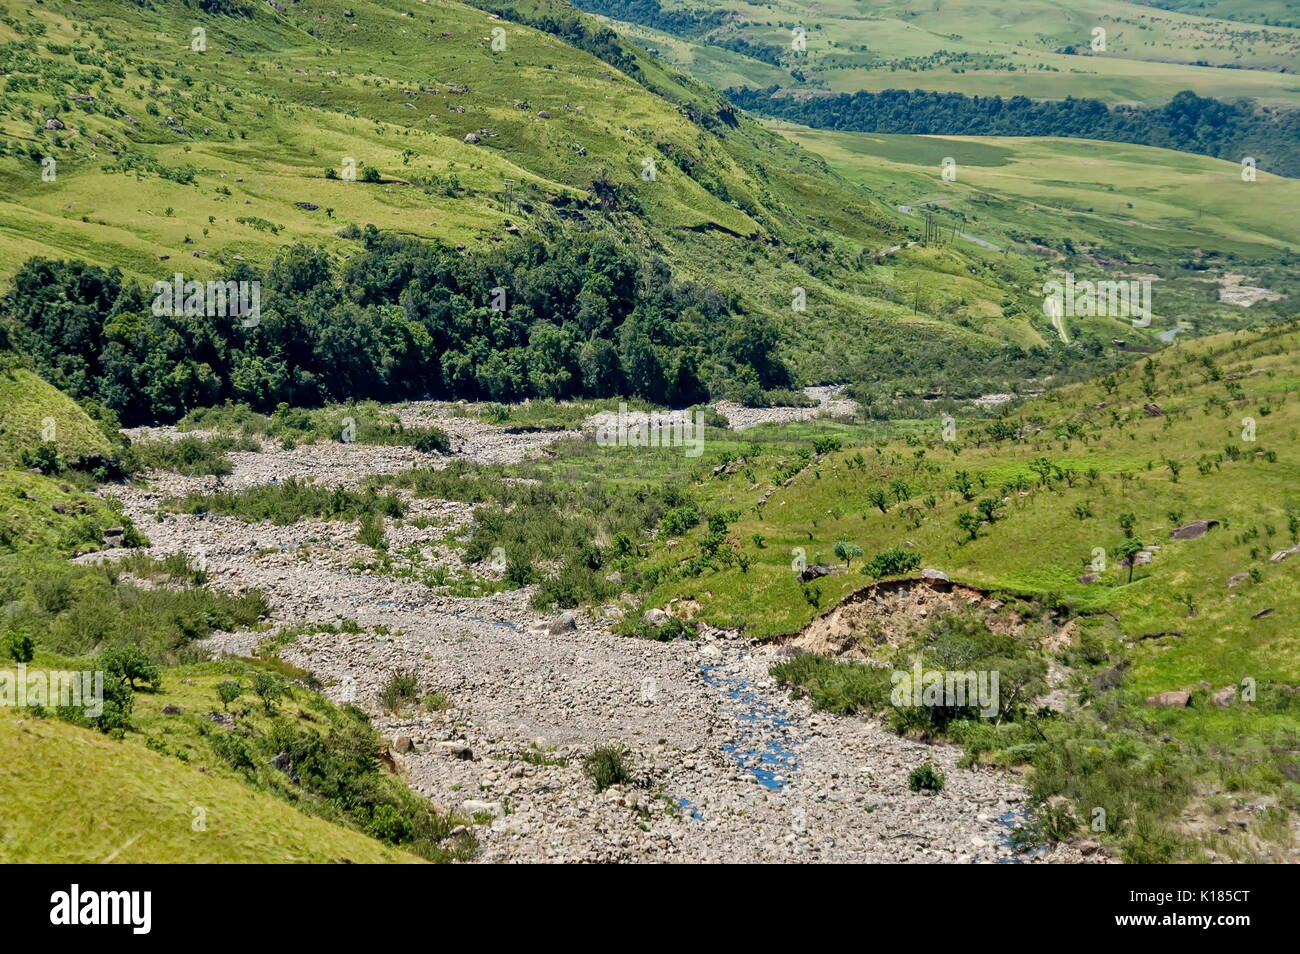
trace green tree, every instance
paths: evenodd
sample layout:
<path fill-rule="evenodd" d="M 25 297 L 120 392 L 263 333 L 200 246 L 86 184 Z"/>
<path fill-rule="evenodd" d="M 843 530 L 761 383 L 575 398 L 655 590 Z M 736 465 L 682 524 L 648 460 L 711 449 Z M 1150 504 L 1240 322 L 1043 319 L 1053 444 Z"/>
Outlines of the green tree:
<path fill-rule="evenodd" d="M 1134 537 L 1128 537 L 1113 549 L 1112 555 L 1117 559 L 1128 564 L 1128 583 L 1132 582 L 1136 561 L 1137 554 L 1144 549 L 1142 542 Z"/>

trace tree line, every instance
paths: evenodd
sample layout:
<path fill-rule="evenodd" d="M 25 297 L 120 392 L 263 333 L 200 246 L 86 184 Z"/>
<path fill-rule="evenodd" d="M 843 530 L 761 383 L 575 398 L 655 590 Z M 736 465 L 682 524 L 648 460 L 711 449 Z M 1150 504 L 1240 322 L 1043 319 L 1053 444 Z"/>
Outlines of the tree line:
<path fill-rule="evenodd" d="M 919 90 L 892 90 L 821 95 L 797 99 L 785 96 L 778 85 L 762 89 L 731 88 L 728 94 L 735 106 L 819 128 L 850 131 L 936 135 L 1047 136 L 1096 139 L 1161 147 L 1239 162 L 1247 156 L 1255 158 L 1260 169 L 1283 176 L 1300 177 L 1300 110 L 1266 110 L 1243 102 L 1228 103 L 1183 90 L 1162 107 L 1109 106 L 1100 100 L 1069 97 L 1059 101 L 1040 101 L 1023 97 L 980 96 Z"/>
<path fill-rule="evenodd" d="M 346 262 L 336 262 L 322 250 L 301 244 L 289 247 L 264 271 L 241 262 L 223 272 L 222 280 L 260 283 L 260 311 L 255 324 L 237 314 L 186 314 L 182 307 L 157 309 L 154 292 L 109 269 L 78 261 L 31 259 L 21 266 L 0 303 L 0 346 L 19 350 L 47 380 L 71 395 L 107 406 L 127 424 L 175 421 L 190 410 L 232 401 L 260 410 L 352 400 L 398 400 L 424 397 L 502 400 L 630 395 L 664 405 L 687 406 L 740 388 L 789 388 L 793 377 L 776 353 L 778 333 L 763 317 L 741 312 L 732 298 L 716 289 L 675 278 L 667 262 L 606 234 L 566 234 L 529 238 L 481 252 L 381 233 L 371 225 L 359 233 L 361 250 Z"/>

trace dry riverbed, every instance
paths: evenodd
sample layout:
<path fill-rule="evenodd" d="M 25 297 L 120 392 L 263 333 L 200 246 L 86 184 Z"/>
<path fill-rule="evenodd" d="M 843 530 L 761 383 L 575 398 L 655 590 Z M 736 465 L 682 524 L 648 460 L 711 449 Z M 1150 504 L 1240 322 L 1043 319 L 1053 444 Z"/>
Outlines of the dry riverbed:
<path fill-rule="evenodd" d="M 723 631 L 707 631 L 694 640 L 658 643 L 614 635 L 601 620 L 573 613 L 557 624 L 528 608 L 528 591 L 505 592 L 478 599 L 441 595 L 415 580 L 395 579 L 359 567 L 374 555 L 355 539 L 356 526 L 342 522 L 302 522 L 283 528 L 214 516 L 155 515 L 162 496 L 215 486 L 215 479 L 158 474 L 145 486 L 112 488 L 160 556 L 180 552 L 201 557 L 214 587 L 227 590 L 262 589 L 270 600 L 273 626 L 356 620 L 363 633 L 308 633 L 281 650 L 282 658 L 317 675 L 331 699 L 358 704 L 371 714 L 408 783 L 440 807 L 475 817 L 484 862 L 591 861 L 688 861 L 993 862 L 1011 859 L 1007 836 L 1024 803 L 1024 790 L 1006 773 L 958 767 L 959 749 L 900 738 L 868 719 L 822 715 L 773 687 L 767 673 L 772 657 Z M 296 477 L 352 486 L 368 475 L 447 461 L 408 449 L 331 442 L 286 451 L 269 442 L 262 453 L 235 453 L 225 488 Z M 427 403 L 402 408 L 407 423 L 435 423 L 453 435 L 456 455 L 486 463 L 522 459 L 558 435 L 513 435 L 471 417 L 451 417 L 450 406 Z M 472 508 L 455 502 L 411 500 L 412 512 L 390 535 L 391 549 L 419 548 L 431 565 L 461 569 L 443 535 L 472 521 Z M 445 696 L 446 708 L 389 715 L 378 704 L 379 690 L 398 669 L 418 672 L 422 692 Z M 626 744 L 637 782 L 597 793 L 581 764 L 594 745 Z M 929 761 L 947 778 L 938 795 L 909 792 L 907 773 Z M 265 633 L 215 635 L 207 644 L 212 653 L 250 653 Z M 1075 848 L 1062 848 L 1029 861 L 1085 861 Z"/>

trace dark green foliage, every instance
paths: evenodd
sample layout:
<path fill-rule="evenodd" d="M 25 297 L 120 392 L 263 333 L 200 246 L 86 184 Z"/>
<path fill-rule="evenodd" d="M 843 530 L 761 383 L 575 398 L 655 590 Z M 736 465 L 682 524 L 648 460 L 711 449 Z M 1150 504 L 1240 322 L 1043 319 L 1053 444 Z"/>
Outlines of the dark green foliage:
<path fill-rule="evenodd" d="M 1300 176 L 1300 110 L 1273 111 L 1243 103 L 1227 103 L 1183 90 L 1163 106 L 1148 108 L 1120 105 L 1111 107 L 1095 99 L 1034 100 L 1024 96 L 1005 98 L 902 89 L 798 98 L 778 95 L 778 86 L 762 90 L 738 88 L 727 91 L 736 106 L 822 128 L 885 133 L 1078 137 L 1156 146 L 1238 161 L 1245 154 L 1258 158 L 1261 166 L 1281 175 Z"/>
<path fill-rule="evenodd" d="M 34 642 L 31 636 L 26 632 L 14 631 L 0 634 L 0 650 L 12 660 L 19 663 L 30 663 L 34 655 Z"/>
<path fill-rule="evenodd" d="M 141 689 L 137 682 L 143 683 L 143 687 L 155 692 L 161 688 L 161 669 L 139 646 L 131 643 L 124 643 L 104 650 L 98 657 L 98 666 L 104 670 L 106 677 L 111 676 L 120 680 L 133 690 Z"/>
<path fill-rule="evenodd" d="M 900 547 L 892 547 L 877 554 L 863 566 L 863 574 L 877 579 L 887 576 L 902 575 L 910 572 L 919 566 L 921 561 L 921 553 Z"/>
<path fill-rule="evenodd" d="M 632 781 L 632 769 L 624 747 L 620 745 L 607 745 L 598 747 L 584 759 L 583 766 L 585 772 L 595 785 L 598 793 L 613 785 L 626 784 Z"/>
<path fill-rule="evenodd" d="M 489 251 L 464 253 L 446 245 L 381 235 L 372 225 L 363 232 L 361 252 L 337 270 L 323 251 L 300 245 L 289 248 L 262 275 L 242 262 L 221 280 L 261 281 L 261 315 L 256 327 L 244 327 L 241 317 L 154 315 L 146 292 L 114 271 L 80 263 L 33 259 L 20 268 L 0 305 L 0 318 L 12 326 L 16 346 L 30 354 L 42 374 L 73 397 L 97 400 L 128 424 L 176 420 L 191 410 L 234 401 L 267 412 L 279 405 L 313 406 L 331 402 L 435 396 L 499 400 L 630 394 L 677 407 L 700 403 L 743 368 L 763 388 L 788 388 L 793 379 L 776 356 L 777 332 L 755 315 L 736 316 L 727 297 L 712 289 L 674 280 L 666 263 L 621 240 L 598 235 L 530 239 Z M 506 288 L 505 312 L 494 309 L 493 288 Z M 446 450 L 432 432 L 421 442 L 430 449 Z"/>
<path fill-rule="evenodd" d="M 909 772 L 908 783 L 909 789 L 914 792 L 928 791 L 935 792 L 941 791 L 944 786 L 944 777 L 936 770 L 932 764 L 927 762 Z"/>

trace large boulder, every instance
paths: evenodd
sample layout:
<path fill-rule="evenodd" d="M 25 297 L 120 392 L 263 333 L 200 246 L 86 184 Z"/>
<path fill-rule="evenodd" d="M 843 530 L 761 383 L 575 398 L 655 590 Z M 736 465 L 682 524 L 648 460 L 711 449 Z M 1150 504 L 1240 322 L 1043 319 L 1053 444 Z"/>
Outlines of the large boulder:
<path fill-rule="evenodd" d="M 1146 704 L 1158 707 L 1185 707 L 1189 705 L 1191 700 L 1191 694 L 1185 691 L 1177 690 L 1172 690 L 1159 693 L 1146 699 Z"/>
<path fill-rule="evenodd" d="M 1204 535 L 1211 529 L 1219 525 L 1219 521 L 1215 519 L 1208 519 L 1195 521 L 1177 528 L 1170 533 L 1172 538 L 1178 540 L 1189 540 L 1196 539 Z"/>
<path fill-rule="evenodd" d="M 540 621 L 529 628 L 533 631 L 553 636 L 575 631 L 577 627 L 577 614 L 572 611 L 565 611 L 558 616 L 548 620 Z"/>

